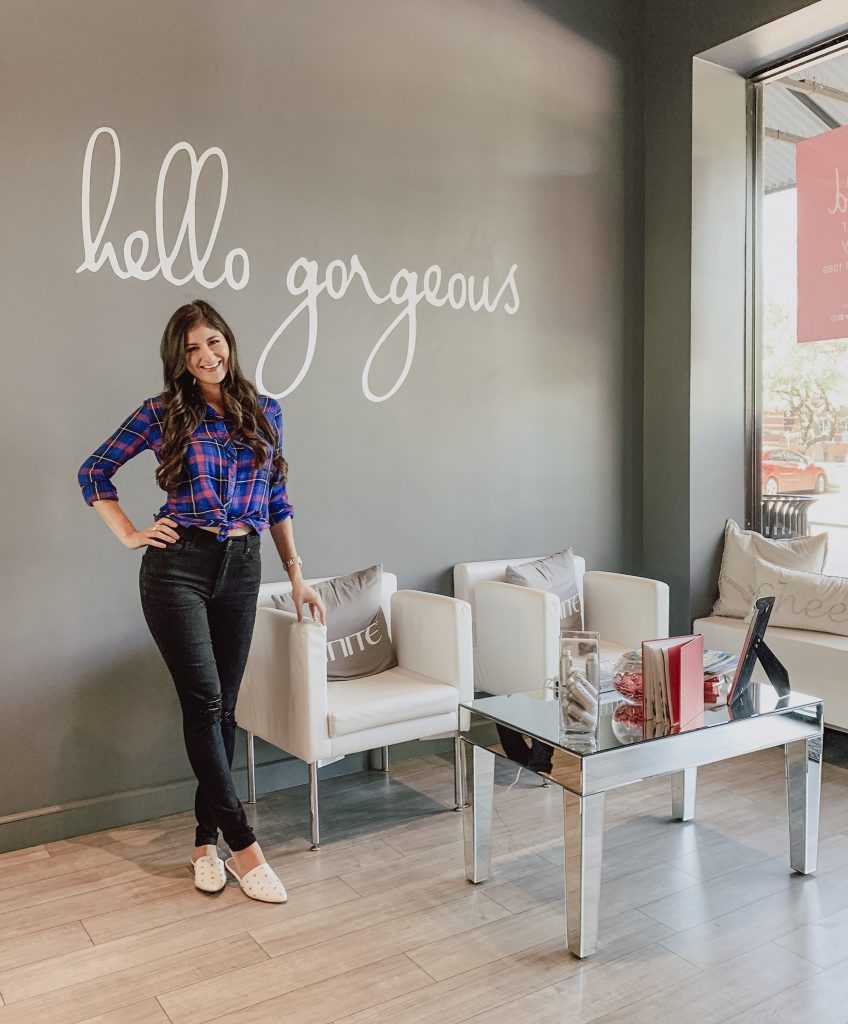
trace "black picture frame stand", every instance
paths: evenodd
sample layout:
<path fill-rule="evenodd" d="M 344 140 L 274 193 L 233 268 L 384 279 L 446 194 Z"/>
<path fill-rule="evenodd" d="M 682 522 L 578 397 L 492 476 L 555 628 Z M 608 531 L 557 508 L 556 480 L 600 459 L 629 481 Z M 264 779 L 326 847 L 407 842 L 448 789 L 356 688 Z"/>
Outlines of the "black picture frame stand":
<path fill-rule="evenodd" d="M 788 697 L 791 691 L 789 676 L 785 667 L 764 641 L 764 635 L 775 601 L 775 597 L 762 597 L 755 602 L 756 614 L 750 628 L 744 645 L 728 699 L 728 703 L 731 708 L 740 703 L 744 703 L 748 697 L 752 673 L 757 661 L 761 664 L 771 684 L 780 698 Z"/>

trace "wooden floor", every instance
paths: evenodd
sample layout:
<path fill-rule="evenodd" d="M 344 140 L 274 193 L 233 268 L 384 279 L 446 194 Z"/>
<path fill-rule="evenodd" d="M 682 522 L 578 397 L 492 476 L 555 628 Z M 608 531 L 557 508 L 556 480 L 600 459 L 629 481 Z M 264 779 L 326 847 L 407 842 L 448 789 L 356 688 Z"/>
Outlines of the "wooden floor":
<path fill-rule="evenodd" d="M 291 1021 L 300 1024 L 405 1024 L 595 1022 L 710 1024 L 715 1021 L 848 1023 L 848 770 L 824 766 L 819 872 L 806 878 L 789 873 L 782 755 L 772 750 L 700 771 L 697 822 L 671 823 L 668 780 L 646 783 L 608 795 L 599 953 L 582 962 L 564 952 L 561 791 L 499 763 L 495 803 L 495 856 L 492 880 L 474 888 L 464 880 L 461 817 L 452 807 L 452 767 L 435 755 L 396 764 L 388 778 L 374 771 L 322 783 L 324 847 L 310 852 L 304 788 L 263 797 L 252 813 L 265 849 L 289 890 L 289 904 L 273 907 L 248 900 L 233 883 L 214 897 L 195 892 L 185 861 L 193 833 L 189 814 L 0 855 L 0 1024 L 253 1024 Z"/>

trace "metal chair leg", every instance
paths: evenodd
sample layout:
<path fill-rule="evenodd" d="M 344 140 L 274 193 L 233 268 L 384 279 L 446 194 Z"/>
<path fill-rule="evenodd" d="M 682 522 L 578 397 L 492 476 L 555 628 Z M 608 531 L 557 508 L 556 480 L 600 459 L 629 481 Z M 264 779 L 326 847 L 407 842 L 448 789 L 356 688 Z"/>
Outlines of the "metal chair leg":
<path fill-rule="evenodd" d="M 318 787 L 318 764 L 314 762 L 308 764 L 309 778 L 310 800 L 310 811 L 312 850 L 317 851 L 320 845 L 319 822 Z"/>
<path fill-rule="evenodd" d="M 254 735 L 250 732 L 246 732 L 247 761 L 248 791 L 248 797 L 247 802 L 254 805 L 256 801 Z"/>
<path fill-rule="evenodd" d="M 381 748 L 381 755 L 382 761 L 381 768 L 382 772 L 387 773 L 389 772 L 389 747 L 386 745 Z"/>
<path fill-rule="evenodd" d="M 463 756 L 462 741 L 458 734 L 454 739 L 454 771 L 455 793 L 455 811 L 462 811 L 465 805 Z"/>

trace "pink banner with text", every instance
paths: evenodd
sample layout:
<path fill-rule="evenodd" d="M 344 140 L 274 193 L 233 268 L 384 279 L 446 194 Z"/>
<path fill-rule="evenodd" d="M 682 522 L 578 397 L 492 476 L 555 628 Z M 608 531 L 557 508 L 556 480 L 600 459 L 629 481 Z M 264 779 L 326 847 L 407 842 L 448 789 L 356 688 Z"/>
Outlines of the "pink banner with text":
<path fill-rule="evenodd" d="M 803 342 L 848 338 L 848 125 L 801 142 L 796 147 L 797 197 L 797 249 L 798 285 L 797 340 Z"/>

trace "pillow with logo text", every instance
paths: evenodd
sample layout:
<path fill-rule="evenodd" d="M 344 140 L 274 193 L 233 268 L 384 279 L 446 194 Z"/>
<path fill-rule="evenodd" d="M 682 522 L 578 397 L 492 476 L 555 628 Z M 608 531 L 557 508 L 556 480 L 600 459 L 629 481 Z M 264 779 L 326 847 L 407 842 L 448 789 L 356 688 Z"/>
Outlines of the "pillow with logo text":
<path fill-rule="evenodd" d="M 321 582 L 313 585 L 323 600 L 326 608 L 327 650 L 327 680 L 352 679 L 377 674 L 397 665 L 397 658 L 389 636 L 386 620 L 380 605 L 382 589 L 382 565 L 376 565 L 367 569 Z M 297 614 L 292 597 L 288 594 L 272 595 L 273 604 L 279 609 Z"/>
<path fill-rule="evenodd" d="M 561 607 L 561 629 L 582 631 L 582 609 L 572 548 L 565 550 L 544 558 L 514 566 L 508 565 L 505 572 L 505 582 L 551 592 L 559 598 Z"/>
<path fill-rule="evenodd" d="M 755 600 L 762 597 L 774 597 L 775 601 L 769 621 L 769 626 L 778 626 L 848 636 L 848 578 L 787 569 L 758 558 L 755 561 Z"/>
<path fill-rule="evenodd" d="M 724 547 L 718 583 L 720 596 L 713 609 L 713 615 L 745 619 L 752 605 L 755 586 L 755 559 L 760 558 L 789 569 L 806 572 L 822 573 L 827 556 L 828 534 L 801 537 L 783 541 L 775 541 L 753 531 L 743 530 L 732 520 L 727 520 L 725 528 Z"/>

